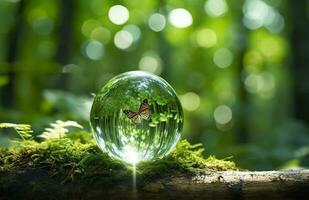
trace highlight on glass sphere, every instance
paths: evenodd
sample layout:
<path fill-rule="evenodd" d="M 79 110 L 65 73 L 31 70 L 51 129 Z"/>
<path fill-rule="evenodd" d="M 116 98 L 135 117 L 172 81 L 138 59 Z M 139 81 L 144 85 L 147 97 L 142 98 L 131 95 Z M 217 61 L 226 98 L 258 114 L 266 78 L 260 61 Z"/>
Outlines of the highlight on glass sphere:
<path fill-rule="evenodd" d="M 174 90 L 166 81 L 159 77 L 142 71 L 131 71 L 119 75 L 110 80 L 95 96 L 90 115 L 90 121 L 94 136 L 99 148 L 106 152 L 112 157 L 134 165 L 140 161 L 150 160 L 156 158 L 161 158 L 169 154 L 178 142 L 180 138 L 183 125 L 183 111 L 179 100 Z"/>

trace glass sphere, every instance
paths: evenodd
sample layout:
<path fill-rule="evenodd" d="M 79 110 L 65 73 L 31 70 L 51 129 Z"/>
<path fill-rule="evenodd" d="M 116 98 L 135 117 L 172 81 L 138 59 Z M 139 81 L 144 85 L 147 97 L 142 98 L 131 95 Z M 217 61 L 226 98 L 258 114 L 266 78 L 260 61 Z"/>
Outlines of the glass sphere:
<path fill-rule="evenodd" d="M 174 90 L 166 81 L 159 77 L 142 71 L 133 71 L 121 74 L 110 80 L 95 96 L 90 115 L 90 120 L 95 139 L 99 147 L 113 157 L 124 161 L 133 164 L 143 160 L 149 160 L 155 158 L 160 158 L 170 153 L 180 138 L 183 125 L 183 111 L 179 100 Z"/>

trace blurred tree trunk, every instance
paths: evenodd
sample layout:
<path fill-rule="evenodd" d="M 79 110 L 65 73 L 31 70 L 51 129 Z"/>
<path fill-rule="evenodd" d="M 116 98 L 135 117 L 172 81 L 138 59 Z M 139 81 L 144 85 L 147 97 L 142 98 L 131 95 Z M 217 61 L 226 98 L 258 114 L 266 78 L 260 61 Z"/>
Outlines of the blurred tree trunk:
<path fill-rule="evenodd" d="M 309 28 L 308 5 L 308 0 L 290 1 L 291 19 L 292 33 L 291 31 L 292 61 L 291 70 L 293 74 L 294 86 L 293 84 L 294 100 L 294 116 L 298 119 L 303 120 L 308 123 L 309 121 L 309 52 Z"/>
<path fill-rule="evenodd" d="M 245 88 L 244 81 L 243 83 L 244 65 L 243 61 L 248 45 L 248 35 L 249 33 L 246 27 L 243 26 L 242 20 L 244 16 L 242 14 L 238 16 L 240 21 L 239 26 L 239 32 L 241 35 L 241 41 L 239 45 L 239 51 L 236 65 L 237 67 L 236 72 L 238 76 L 237 78 L 238 82 L 238 89 L 237 94 L 238 102 L 239 102 L 236 115 L 237 115 L 236 120 L 235 126 L 236 136 L 236 142 L 243 144 L 247 143 L 249 139 L 248 122 L 249 118 L 248 113 L 248 107 L 250 102 L 248 100 L 248 94 Z M 243 13 L 241 9 L 240 11 L 238 12 Z"/>
<path fill-rule="evenodd" d="M 240 51 L 239 57 L 239 61 L 237 70 L 238 78 L 238 99 L 239 103 L 237 120 L 236 129 L 236 141 L 243 144 L 247 143 L 249 139 L 249 134 L 247 124 L 248 126 L 248 108 L 249 104 L 248 99 L 248 95 L 243 82 L 242 75 L 244 72 L 243 59 L 246 51 L 246 47 Z"/>
<path fill-rule="evenodd" d="M 56 54 L 55 59 L 55 61 L 61 65 L 62 69 L 63 65 L 68 64 L 69 59 L 73 40 L 72 41 L 73 36 L 72 31 L 73 33 L 73 29 L 74 5 L 74 1 L 72 0 L 59 0 L 60 2 L 59 13 L 60 11 L 60 21 L 58 29 L 58 45 Z M 68 74 L 61 73 L 59 77 L 58 78 L 56 85 L 59 88 L 66 88 L 67 84 Z"/>
<path fill-rule="evenodd" d="M 2 90 L 1 95 L 1 104 L 6 108 L 10 108 L 14 106 L 15 95 L 14 88 L 15 90 L 16 69 L 14 65 L 16 62 L 18 58 L 19 49 L 20 43 L 19 44 L 20 37 L 22 33 L 23 19 L 24 7 L 25 9 L 26 1 L 24 0 L 20 0 L 17 4 L 16 13 L 16 17 L 15 23 L 10 32 L 8 33 L 7 46 L 8 51 L 6 60 L 9 65 L 8 66 L 9 68 L 7 74 L 9 80 Z"/>
<path fill-rule="evenodd" d="M 172 68 L 170 60 L 170 55 L 171 49 L 169 43 L 166 41 L 163 30 L 158 34 L 158 49 L 159 55 L 162 60 L 162 72 L 161 76 L 169 82 L 171 81 L 170 78 L 172 78 L 170 72 L 172 71 L 171 67 Z M 157 10 L 159 10 L 164 9 L 165 1 L 166 0 L 160 0 L 157 5 Z M 163 14 L 167 15 L 168 14 L 164 12 Z"/>

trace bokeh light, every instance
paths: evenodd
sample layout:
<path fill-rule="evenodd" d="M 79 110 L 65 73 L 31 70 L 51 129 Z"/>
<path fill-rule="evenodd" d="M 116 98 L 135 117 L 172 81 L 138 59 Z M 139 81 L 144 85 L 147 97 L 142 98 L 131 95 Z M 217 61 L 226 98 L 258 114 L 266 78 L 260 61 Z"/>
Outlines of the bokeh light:
<path fill-rule="evenodd" d="M 233 60 L 233 55 L 231 51 L 229 49 L 225 48 L 221 48 L 217 50 L 216 51 L 214 54 L 213 60 L 216 65 L 220 68 L 224 68 L 228 67 L 232 64 Z"/>
<path fill-rule="evenodd" d="M 200 105 L 200 99 L 199 95 L 195 94 L 197 93 L 191 92 L 189 92 L 181 96 L 180 97 L 181 103 L 184 109 L 188 110 L 189 111 L 193 111 L 197 109 Z"/>
<path fill-rule="evenodd" d="M 209 48 L 215 46 L 217 42 L 217 36 L 215 32 L 211 29 L 206 28 L 199 30 L 196 34 L 196 41 L 197 45 L 201 46 L 202 47 Z"/>
<path fill-rule="evenodd" d="M 104 56 L 105 50 L 103 44 L 102 44 L 99 42 L 95 40 L 92 40 L 88 41 L 85 48 L 85 52 L 88 58 L 92 59 L 93 60 L 99 60 Z"/>
<path fill-rule="evenodd" d="M 265 2 L 261 0 L 246 0 L 246 1 L 243 7 L 243 11 L 245 16 L 243 20 L 245 26 L 250 29 L 256 29 L 261 27 L 264 26 L 269 30 L 273 32 L 280 32 L 284 27 L 284 20 L 281 14 L 274 9 L 274 8 L 270 6 Z"/>
<path fill-rule="evenodd" d="M 96 28 L 91 31 L 90 38 L 94 39 L 95 40 L 102 42 L 103 44 L 107 44 L 110 40 L 111 38 L 111 34 L 109 30 L 110 29 L 108 29 L 104 27 L 101 26 Z"/>
<path fill-rule="evenodd" d="M 132 44 L 134 40 L 132 34 L 129 32 L 125 30 L 120 30 L 122 31 L 117 32 L 114 37 L 114 42 L 116 47 L 120 49 L 125 49 L 129 48 Z"/>
<path fill-rule="evenodd" d="M 178 28 L 185 28 L 191 25 L 193 21 L 192 17 L 189 11 L 183 8 L 179 8 L 172 10 L 169 14 L 168 19 L 170 23 L 174 26 Z"/>
<path fill-rule="evenodd" d="M 98 20 L 92 19 L 91 19 L 84 21 L 84 22 L 81 27 L 81 30 L 84 36 L 89 37 L 90 37 L 91 34 L 94 29 L 96 29 L 96 28 L 101 26 L 101 24 Z"/>
<path fill-rule="evenodd" d="M 264 93 L 263 96 L 264 97 L 269 98 L 267 97 L 272 97 L 273 94 L 272 91 L 275 87 L 275 82 L 274 78 L 272 74 L 268 72 L 262 72 L 264 73 L 255 74 L 251 74 L 246 77 L 245 81 L 245 85 L 248 92 L 253 93 Z"/>
<path fill-rule="evenodd" d="M 139 27 L 138 26 L 133 24 L 128 24 L 130 25 L 127 25 L 122 29 L 128 32 L 132 35 L 133 39 L 134 42 L 138 40 L 139 39 L 141 35 L 141 31 Z"/>
<path fill-rule="evenodd" d="M 229 123 L 232 119 L 232 112 L 231 108 L 226 105 L 221 105 L 217 107 L 214 112 L 214 118 L 216 122 L 217 123 L 223 125 Z"/>
<path fill-rule="evenodd" d="M 121 25 L 127 22 L 129 18 L 129 12 L 127 8 L 121 5 L 114 5 L 109 9 L 108 16 L 111 22 L 117 25 Z"/>
<path fill-rule="evenodd" d="M 207 0 L 204 7 L 205 11 L 209 16 L 214 17 L 219 17 L 225 14 L 228 10 L 228 6 L 225 0 Z"/>
<path fill-rule="evenodd" d="M 151 15 L 148 21 L 148 26 L 149 24 L 150 29 L 156 32 L 160 32 L 161 31 L 165 28 L 166 24 L 166 20 L 164 15 L 157 13 L 155 13 Z"/>
<path fill-rule="evenodd" d="M 141 59 L 139 63 L 139 69 L 145 71 L 159 75 L 162 71 L 162 66 L 160 57 L 154 52 L 147 52 L 149 53 L 145 53 L 145 54 Z"/>
<path fill-rule="evenodd" d="M 64 66 L 63 65 L 62 72 L 65 73 L 71 73 L 75 71 L 77 68 L 78 70 L 78 65 L 74 64 L 68 64 Z"/>

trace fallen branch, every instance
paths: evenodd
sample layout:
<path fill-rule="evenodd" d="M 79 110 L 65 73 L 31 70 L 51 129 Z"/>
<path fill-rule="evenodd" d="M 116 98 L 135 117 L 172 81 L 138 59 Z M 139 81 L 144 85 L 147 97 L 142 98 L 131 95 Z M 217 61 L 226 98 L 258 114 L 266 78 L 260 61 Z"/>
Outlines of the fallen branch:
<path fill-rule="evenodd" d="M 309 170 L 293 170 L 289 171 L 261 171 L 247 172 L 233 171 L 213 172 L 195 176 L 193 177 L 175 177 L 171 179 L 165 179 L 154 182 L 144 186 L 144 190 L 162 197 L 174 197 L 178 199 L 207 199 L 211 198 L 222 199 L 241 199 L 245 198 L 256 199 L 280 199 L 303 198 L 309 195 Z"/>
<path fill-rule="evenodd" d="M 309 170 L 277 171 L 247 172 L 232 171 L 212 172 L 191 176 L 180 174 L 168 177 L 140 183 L 137 178 L 137 186 L 135 189 L 130 180 L 128 180 L 112 187 L 108 185 L 99 185 L 97 180 L 91 184 L 87 184 L 78 181 L 68 182 L 61 184 L 61 179 L 55 177 L 51 177 L 46 171 L 37 169 L 28 171 L 18 171 L 6 175 L 11 179 L 9 185 L 1 185 L 0 190 L 0 199 L 175 199 L 179 200 L 186 199 L 265 199 L 306 199 L 309 194 Z M 5 180 L 6 174 L 1 174 L 0 179 Z"/>

